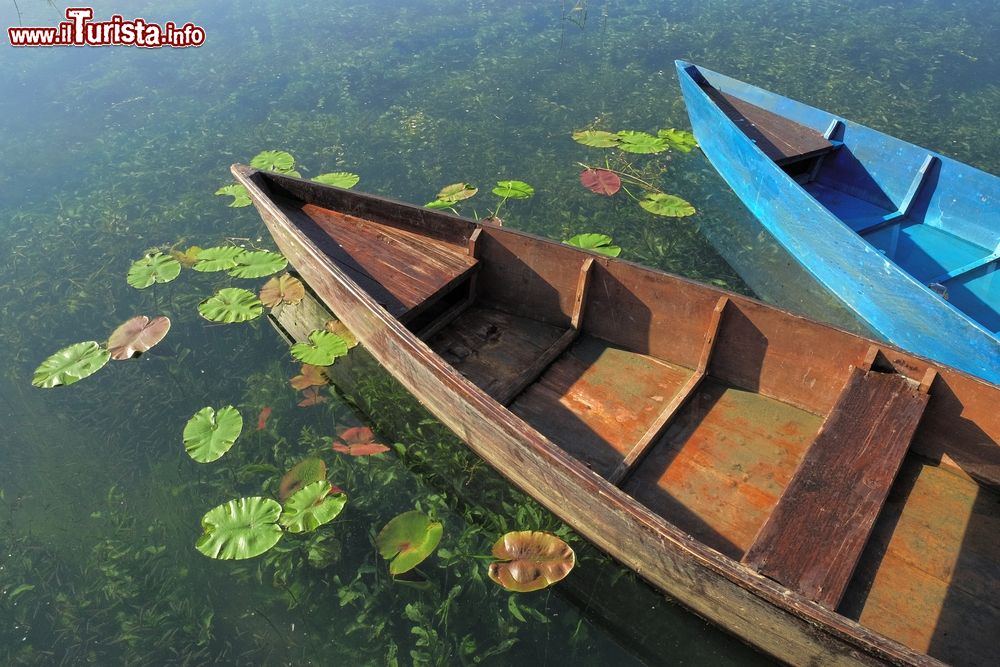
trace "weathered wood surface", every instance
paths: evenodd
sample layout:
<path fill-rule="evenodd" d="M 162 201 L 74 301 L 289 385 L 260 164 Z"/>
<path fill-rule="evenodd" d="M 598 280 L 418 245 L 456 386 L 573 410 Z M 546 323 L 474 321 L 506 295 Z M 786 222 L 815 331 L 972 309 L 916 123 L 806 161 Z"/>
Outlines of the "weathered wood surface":
<path fill-rule="evenodd" d="M 851 372 L 840 399 L 827 419 L 778 503 L 743 559 L 746 565 L 831 609 L 835 609 L 848 585 L 927 403 L 928 394 L 920 392 L 916 384 L 899 375 L 855 368 Z"/>

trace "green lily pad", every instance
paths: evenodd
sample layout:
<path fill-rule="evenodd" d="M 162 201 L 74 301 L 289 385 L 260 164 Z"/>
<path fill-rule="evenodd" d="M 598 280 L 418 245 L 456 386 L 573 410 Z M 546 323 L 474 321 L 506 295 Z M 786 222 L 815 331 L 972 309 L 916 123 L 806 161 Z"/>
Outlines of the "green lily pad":
<path fill-rule="evenodd" d="M 478 192 L 479 189 L 465 182 L 448 185 L 441 189 L 437 195 L 437 201 L 450 203 L 454 203 L 471 198 Z"/>
<path fill-rule="evenodd" d="M 326 465 L 322 458 L 310 457 L 301 461 L 294 466 L 282 477 L 279 487 L 279 498 L 283 501 L 307 485 L 317 481 L 326 480 L 327 472 Z"/>
<path fill-rule="evenodd" d="M 175 279 L 181 271 L 181 265 L 174 257 L 160 252 L 156 252 L 148 255 L 134 262 L 130 267 L 127 274 L 127 283 L 136 289 L 144 289 L 156 283 L 167 283 Z"/>
<path fill-rule="evenodd" d="M 242 431 L 243 419 L 239 412 L 232 405 L 221 408 L 216 412 L 212 407 L 202 408 L 191 417 L 185 426 L 183 433 L 184 446 L 190 457 L 200 463 L 208 463 L 219 459 L 231 448 Z"/>
<path fill-rule="evenodd" d="M 671 147 L 686 153 L 691 151 L 698 146 L 697 141 L 692 133 L 683 130 L 671 129 L 662 129 L 658 131 L 658 136 L 666 140 Z"/>
<path fill-rule="evenodd" d="M 347 495 L 341 492 L 330 495 L 332 488 L 330 483 L 325 479 L 308 484 L 290 496 L 286 502 L 282 513 L 279 519 L 279 523 L 292 533 L 309 532 L 327 523 L 339 515 L 347 501 Z"/>
<path fill-rule="evenodd" d="M 345 189 L 350 189 L 360 181 L 359 175 L 348 172 L 331 172 L 318 175 L 311 179 L 312 181 Z"/>
<path fill-rule="evenodd" d="M 605 148 L 618 146 L 621 141 L 621 137 L 613 133 L 605 131 L 585 130 L 572 133 L 572 138 L 577 142 L 590 147 Z"/>
<path fill-rule="evenodd" d="M 425 208 L 434 209 L 445 209 L 453 207 L 456 202 L 446 201 L 438 199 L 428 203 L 424 205 Z"/>
<path fill-rule="evenodd" d="M 534 188 L 530 185 L 522 181 L 514 180 L 508 180 L 504 181 L 498 181 L 497 186 L 491 191 L 498 196 L 509 199 L 526 199 L 534 195 Z"/>
<path fill-rule="evenodd" d="M 109 352 L 94 341 L 87 341 L 74 344 L 60 350 L 49 357 L 36 368 L 31 385 L 42 388 L 50 388 L 61 385 L 70 385 L 93 374 L 107 363 L 111 356 Z"/>
<path fill-rule="evenodd" d="M 201 302 L 198 307 L 199 312 L 205 319 L 216 322 L 229 323 L 248 321 L 259 317 L 263 312 L 263 306 L 258 297 L 253 292 L 240 288 L 222 288 L 216 294 Z"/>
<path fill-rule="evenodd" d="M 443 525 L 439 522 L 433 521 L 421 512 L 414 510 L 400 514 L 389 521 L 376 538 L 376 544 L 382 557 L 390 561 L 389 569 L 391 574 L 396 575 L 409 571 L 431 555 L 439 543 L 443 533 Z"/>
<path fill-rule="evenodd" d="M 227 206 L 237 208 L 249 206 L 252 202 L 248 192 L 242 184 L 235 183 L 219 188 L 214 194 L 218 196 L 232 196 L 233 200 Z"/>
<path fill-rule="evenodd" d="M 595 233 L 579 234 L 562 242 L 569 245 L 590 250 L 612 257 L 620 256 L 621 250 L 620 246 L 612 245 L 612 238 L 607 235 Z"/>
<path fill-rule="evenodd" d="M 623 151 L 640 154 L 651 154 L 663 152 L 669 148 L 666 139 L 654 136 L 644 132 L 628 131 L 620 131 L 617 135 L 621 138 L 621 142 L 618 147 Z"/>
<path fill-rule="evenodd" d="M 229 276 L 237 278 L 257 278 L 271 275 L 284 269 L 287 265 L 287 260 L 282 254 L 264 250 L 258 251 L 246 251 L 235 257 L 236 266 L 229 270 Z"/>
<path fill-rule="evenodd" d="M 214 272 L 231 269 L 237 266 L 237 259 L 246 252 L 244 249 L 234 246 L 217 246 L 203 249 L 198 253 L 198 257 L 193 267 L 196 271 L 203 272 Z"/>
<path fill-rule="evenodd" d="M 267 150 L 261 152 L 251 160 L 250 165 L 256 169 L 264 171 L 272 171 L 282 173 L 287 173 L 292 171 L 294 166 L 294 159 L 292 155 L 284 151 Z"/>
<path fill-rule="evenodd" d="M 511 592 L 529 592 L 545 588 L 565 578 L 575 565 L 575 554 L 571 547 L 558 537 L 549 533 L 538 531 L 513 531 L 502 536 L 493 546 L 492 555 L 499 560 L 490 564 L 488 574 L 493 581 Z"/>
<path fill-rule="evenodd" d="M 232 560 L 252 558 L 265 552 L 276 544 L 281 538 L 283 533 L 277 521 L 281 513 L 281 505 L 274 500 L 257 496 L 235 499 L 214 508 L 204 515 L 201 522 L 203 532 L 194 546 L 202 553 L 210 558 Z"/>
<path fill-rule="evenodd" d="M 644 199 L 639 202 L 642 208 L 656 215 L 668 217 L 684 217 L 692 215 L 696 212 L 695 208 L 687 201 L 674 195 L 659 193 L 647 193 Z"/>
<path fill-rule="evenodd" d="M 316 366 L 329 366 L 338 358 L 347 354 L 348 348 L 347 342 L 340 336 L 323 330 L 315 330 L 309 334 L 309 343 L 301 342 L 295 343 L 291 348 L 292 356 L 304 363 Z"/>

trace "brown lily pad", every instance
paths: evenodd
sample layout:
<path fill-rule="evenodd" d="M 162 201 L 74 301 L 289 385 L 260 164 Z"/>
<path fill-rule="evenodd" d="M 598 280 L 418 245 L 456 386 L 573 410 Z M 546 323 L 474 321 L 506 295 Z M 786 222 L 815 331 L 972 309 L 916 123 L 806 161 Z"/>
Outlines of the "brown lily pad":
<path fill-rule="evenodd" d="M 301 367 L 301 373 L 290 379 L 290 385 L 297 390 L 302 390 L 316 386 L 322 386 L 328 384 L 329 380 L 323 371 L 322 367 L 316 366 L 309 364 L 303 364 Z"/>
<path fill-rule="evenodd" d="M 368 456 L 387 452 L 391 449 L 383 444 L 375 442 L 375 435 L 369 427 L 353 427 L 345 430 L 340 434 L 339 439 L 333 442 L 332 449 L 336 452 L 352 456 Z"/>
<path fill-rule="evenodd" d="M 488 574 L 492 580 L 507 590 L 514 592 L 529 592 L 545 588 L 565 578 L 575 565 L 575 554 L 571 547 L 558 537 L 547 532 L 535 531 L 515 531 L 504 534 L 493 546 L 492 555 L 499 560 L 490 564 Z"/>
<path fill-rule="evenodd" d="M 259 297 L 262 304 L 272 308 L 282 303 L 295 304 L 299 303 L 305 296 L 305 288 L 300 280 L 287 273 L 270 279 L 261 288 Z"/>
<path fill-rule="evenodd" d="M 343 323 L 338 320 L 332 319 L 326 322 L 324 326 L 325 330 L 341 337 L 346 342 L 348 349 L 350 349 L 358 345 L 358 340 L 347 328 Z"/>
<path fill-rule="evenodd" d="M 326 397 L 322 395 L 316 386 L 305 388 L 302 393 L 303 399 L 299 401 L 297 405 L 300 407 L 307 407 L 326 402 Z"/>
<path fill-rule="evenodd" d="M 139 315 L 128 320 L 116 328 L 108 340 L 108 349 L 113 360 L 124 360 L 145 352 L 162 340 L 170 329 L 170 319 L 162 315 L 152 319 L 144 315 Z"/>
<path fill-rule="evenodd" d="M 589 190 L 599 195 L 611 196 L 618 192 L 621 187 L 621 179 L 615 172 L 605 169 L 595 169 L 589 168 L 580 173 L 580 183 Z"/>
<path fill-rule="evenodd" d="M 282 477 L 279 487 L 279 498 L 283 501 L 300 489 L 310 483 L 326 479 L 327 471 L 326 464 L 322 459 L 311 457 L 301 461 L 294 466 Z"/>

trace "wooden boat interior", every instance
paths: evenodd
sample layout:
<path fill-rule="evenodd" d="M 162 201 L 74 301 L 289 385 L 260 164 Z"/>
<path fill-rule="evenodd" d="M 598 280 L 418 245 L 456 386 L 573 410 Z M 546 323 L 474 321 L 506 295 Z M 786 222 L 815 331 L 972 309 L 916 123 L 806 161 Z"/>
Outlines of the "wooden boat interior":
<path fill-rule="evenodd" d="M 830 116 L 823 132 L 788 117 L 796 114 L 797 103 L 743 84 L 721 84 L 717 89 L 695 70 L 700 87 L 713 101 L 764 153 L 798 182 L 811 196 L 893 262 L 993 333 L 1000 333 L 1000 219 L 997 215 L 1000 187 L 998 178 L 869 129 Z M 743 99 L 751 89 L 757 105 Z"/>
<path fill-rule="evenodd" d="M 1000 423 L 995 406 L 974 400 L 978 381 L 951 371 L 936 372 L 927 362 L 739 297 L 668 275 L 501 228 L 275 176 L 259 173 L 255 178 L 285 214 L 331 260 L 461 374 L 591 470 L 697 540 L 823 606 L 839 612 L 910 647 L 946 660 L 990 662 L 1000 621 Z"/>

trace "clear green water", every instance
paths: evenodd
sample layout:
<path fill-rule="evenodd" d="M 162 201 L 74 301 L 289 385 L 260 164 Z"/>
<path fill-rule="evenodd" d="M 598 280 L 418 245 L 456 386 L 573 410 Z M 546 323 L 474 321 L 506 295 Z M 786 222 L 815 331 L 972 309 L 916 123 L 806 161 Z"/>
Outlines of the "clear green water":
<path fill-rule="evenodd" d="M 639 584 L 475 460 L 358 351 L 345 369 L 342 387 L 319 406 L 300 409 L 286 381 L 298 368 L 267 323 L 213 327 L 199 318 L 194 307 L 218 287 L 241 281 L 185 271 L 176 282 L 139 292 L 123 281 L 128 265 L 149 247 L 236 242 L 271 247 L 254 209 L 230 209 L 211 192 L 231 180 L 226 167 L 266 149 L 290 150 L 309 174 L 345 169 L 361 174 L 360 189 L 422 204 L 447 183 L 519 178 L 535 185 L 537 197 L 509 208 L 506 223 L 558 239 L 589 230 L 612 234 L 626 258 L 724 285 L 852 326 L 757 229 L 699 153 L 675 156 L 656 182 L 694 202 L 700 214 L 684 220 L 655 219 L 622 198 L 601 199 L 578 186 L 576 162 L 597 158 L 568 138 L 573 129 L 687 127 L 671 64 L 680 57 L 770 88 L 1000 174 L 999 8 L 993 2 L 606 2 L 494 3 L 461 1 L 344 3 L 294 2 L 98 3 L 95 14 L 197 22 L 209 33 L 205 47 L 185 50 L 0 49 L 0 364 L 0 664 L 464 664 L 751 663 L 760 656 Z M 343 427 L 370 422 L 384 440 L 404 444 L 406 454 L 363 459 L 328 456 L 330 475 L 352 498 L 342 517 L 309 540 L 286 539 L 266 557 L 239 563 L 212 562 L 193 550 L 203 512 L 235 496 L 274 493 L 282 472 Z M 31 372 L 46 355 L 74 341 L 102 338 L 124 319 L 141 313 L 169 315 L 175 324 L 166 341 L 136 362 L 115 363 L 69 389 L 43 391 L 30 387 Z M 555 589 L 513 598 L 486 580 L 482 555 L 501 532 L 518 527 L 566 533 L 581 557 L 576 571 Z M 445 523 L 444 551 L 420 567 L 431 586 L 419 591 L 389 581 L 371 537 L 392 515 L 415 506 L 434 513 Z M 248 425 L 234 450 L 215 465 L 198 466 L 185 455 L 179 438 L 185 420 L 201 406 L 239 406 Z M 62 12 L 40 0 L 18 0 L 24 25 L 54 25 Z M 266 430 L 254 432 L 257 412 L 267 404 L 274 411 Z M 0 3 L 4 28 L 18 21 L 13 3 Z"/>

